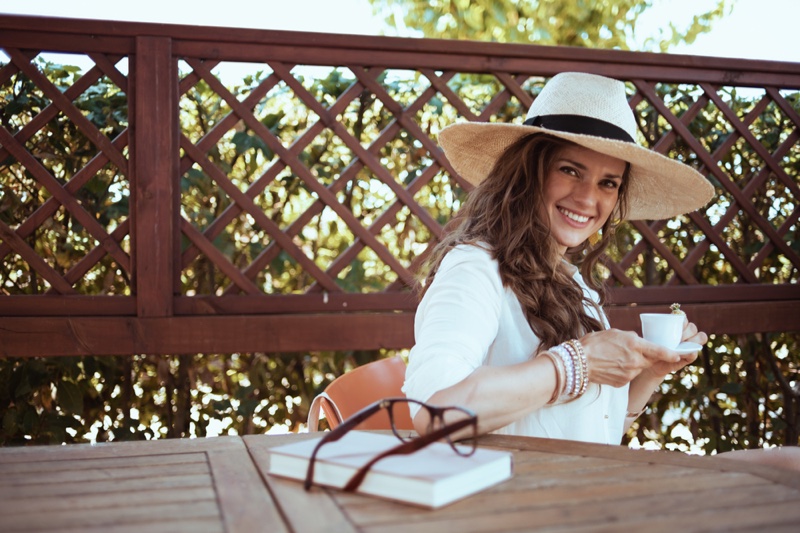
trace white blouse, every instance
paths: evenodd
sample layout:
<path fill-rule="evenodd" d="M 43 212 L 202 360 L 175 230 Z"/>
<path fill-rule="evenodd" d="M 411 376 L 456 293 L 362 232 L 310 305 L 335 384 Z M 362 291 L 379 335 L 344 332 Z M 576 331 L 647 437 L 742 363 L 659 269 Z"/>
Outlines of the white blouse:
<path fill-rule="evenodd" d="M 503 287 L 497 264 L 489 251 L 473 245 L 461 245 L 448 252 L 418 308 L 415 319 L 415 345 L 411 350 L 403 390 L 407 397 L 425 402 L 438 391 L 459 383 L 480 366 L 505 366 L 528 361 L 541 342 L 533 332 L 516 297 L 511 290 Z M 618 388 L 590 384 L 586 393 L 576 401 L 542 407 L 494 433 L 613 444 L 621 444 L 628 399 L 628 385 Z M 593 301 L 598 302 L 598 295 L 586 285 L 577 268 L 569 264 L 575 280 Z M 608 323 L 604 314 L 598 317 L 596 309 L 587 303 L 587 312 L 599 320 L 608 329 Z M 412 408 L 412 419 L 418 409 Z"/>

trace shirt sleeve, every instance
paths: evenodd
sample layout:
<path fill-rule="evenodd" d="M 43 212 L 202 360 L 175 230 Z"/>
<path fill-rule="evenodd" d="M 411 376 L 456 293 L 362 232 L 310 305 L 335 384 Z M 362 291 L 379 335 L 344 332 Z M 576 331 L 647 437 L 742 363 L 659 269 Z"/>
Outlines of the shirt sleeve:
<path fill-rule="evenodd" d="M 415 345 L 410 352 L 406 378 L 403 390 L 407 397 L 425 402 L 435 393 L 458 383 L 467 377 L 485 361 L 488 351 L 498 332 L 504 292 L 496 263 L 487 250 L 471 245 L 462 245 L 448 252 L 420 304 L 415 319 Z M 411 403 L 411 418 L 417 414 L 418 407 Z"/>

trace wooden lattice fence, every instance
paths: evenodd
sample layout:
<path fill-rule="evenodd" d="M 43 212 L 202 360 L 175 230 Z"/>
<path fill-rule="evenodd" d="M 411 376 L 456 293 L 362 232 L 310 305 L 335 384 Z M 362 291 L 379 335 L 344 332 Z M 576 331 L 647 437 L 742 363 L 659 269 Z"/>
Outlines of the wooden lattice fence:
<path fill-rule="evenodd" d="M 0 133 L 0 356 L 213 353 L 410 347 L 413 343 L 414 275 L 428 248 L 463 199 L 466 186 L 436 146 L 436 132 L 454 120 L 520 120 L 547 78 L 560 71 L 579 70 L 626 80 L 644 144 L 695 166 L 715 184 L 718 195 L 706 209 L 671 220 L 634 222 L 621 235 L 618 251 L 607 258 L 613 325 L 634 330 L 639 311 L 679 301 L 706 331 L 726 334 L 800 331 L 798 218 L 800 214 L 800 64 L 529 46 L 0 16 L 1 88 L 5 97 Z M 69 71 L 54 81 L 40 55 L 58 52 L 61 64 L 85 63 L 81 73 Z M 54 140 L 65 131 L 86 142 L 52 154 Z M 19 97 L 25 93 L 39 103 L 26 108 Z"/>

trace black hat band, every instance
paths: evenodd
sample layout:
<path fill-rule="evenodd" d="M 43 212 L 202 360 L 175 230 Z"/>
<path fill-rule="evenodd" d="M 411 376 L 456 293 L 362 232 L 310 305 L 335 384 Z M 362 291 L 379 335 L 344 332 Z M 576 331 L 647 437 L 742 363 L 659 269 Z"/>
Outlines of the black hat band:
<path fill-rule="evenodd" d="M 546 129 L 568 133 L 580 134 L 627 142 L 635 143 L 635 140 L 623 129 L 613 124 L 596 118 L 578 115 L 560 114 L 562 115 L 548 115 L 533 117 L 524 122 L 525 125 L 539 127 Z"/>

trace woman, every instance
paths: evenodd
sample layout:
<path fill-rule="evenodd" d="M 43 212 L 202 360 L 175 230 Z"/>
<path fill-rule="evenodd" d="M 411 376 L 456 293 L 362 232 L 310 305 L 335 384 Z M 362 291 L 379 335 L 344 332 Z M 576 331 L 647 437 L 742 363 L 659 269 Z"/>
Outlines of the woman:
<path fill-rule="evenodd" d="M 620 220 L 669 218 L 702 207 L 713 197 L 714 189 L 696 170 L 635 144 L 636 126 L 621 82 L 590 74 L 564 73 L 553 77 L 535 100 L 524 125 L 463 123 L 447 127 L 439 136 L 444 152 L 459 174 L 476 185 L 444 240 L 436 246 L 429 261 L 430 270 L 415 322 L 416 344 L 410 353 L 404 391 L 408 397 L 438 405 L 462 405 L 478 414 L 479 431 L 617 444 L 665 376 L 695 361 L 696 353 L 683 354 L 646 341 L 634 333 L 610 329 L 602 309 L 602 285 L 592 272 Z M 704 344 L 708 336 L 686 320 L 681 340 Z M 428 430 L 427 412 L 412 408 L 411 415 L 419 432 Z M 580 271 L 569 262 L 572 258 L 582 263 Z"/>

